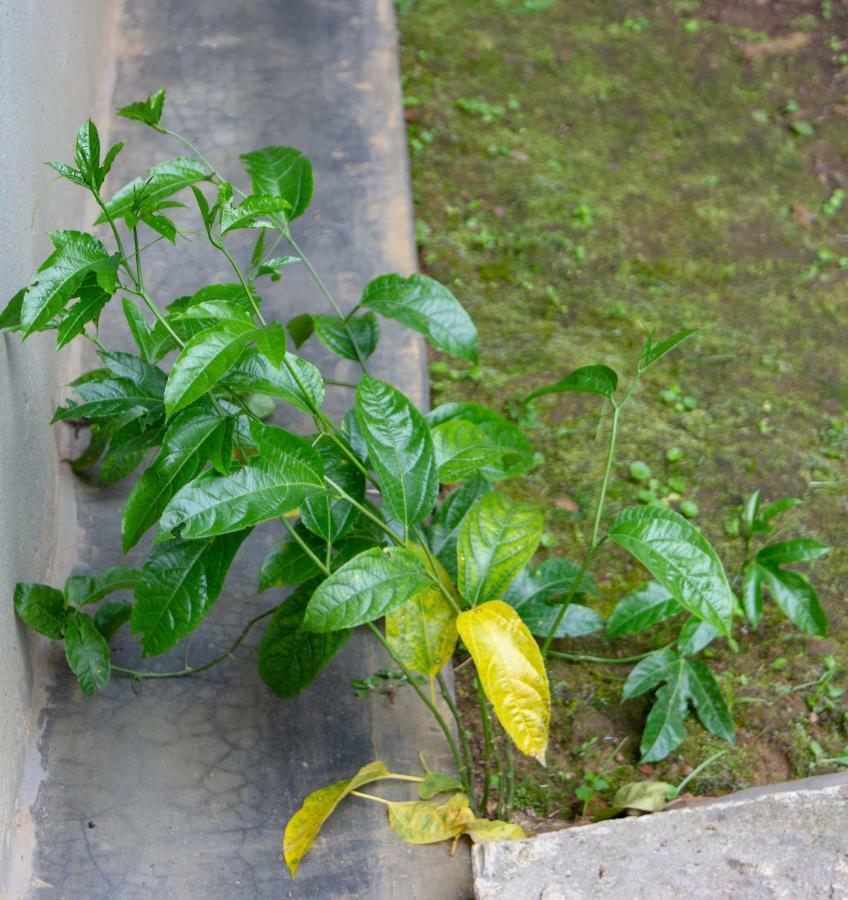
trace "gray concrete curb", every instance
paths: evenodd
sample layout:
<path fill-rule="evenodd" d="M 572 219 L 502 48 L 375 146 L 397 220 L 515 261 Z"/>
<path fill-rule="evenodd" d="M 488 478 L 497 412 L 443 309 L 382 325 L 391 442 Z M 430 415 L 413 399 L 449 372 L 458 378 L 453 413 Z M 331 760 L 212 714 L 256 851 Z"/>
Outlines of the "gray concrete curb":
<path fill-rule="evenodd" d="M 686 897 L 701 900 L 758 900 L 824 898 L 848 898 L 848 774 L 837 774 L 750 789 L 720 800 L 646 816 L 626 818 L 541 835 L 522 842 L 488 844 L 475 847 L 472 853 L 476 900 L 574 900 L 598 897 L 625 900 L 660 900 Z"/>
<path fill-rule="evenodd" d="M 354 698 L 348 682 L 371 674 L 387 662 L 370 635 L 356 635 L 305 696 L 278 702 L 259 679 L 253 653 L 262 631 L 257 628 L 234 661 L 190 679 L 145 684 L 139 692 L 118 679 L 96 698 L 83 698 L 59 655 L 52 660 L 40 748 L 43 773 L 32 809 L 37 835 L 29 897 L 88 900 L 294 897 L 463 898 L 471 893 L 467 854 L 450 859 L 448 846 L 405 846 L 388 828 L 383 810 L 359 800 L 346 804 L 331 820 L 293 883 L 278 857 L 282 827 L 308 792 L 354 773 L 363 764 L 380 757 L 398 771 L 419 771 L 418 752 L 423 749 L 431 766 L 447 765 L 443 738 L 419 703 Z M 415 270 L 412 216 L 391 0 L 312 0 L 296 3 L 255 0 L 211 0 L 203 3 L 153 0 L 126 5 L 119 24 L 115 106 L 138 99 L 161 85 L 168 87 L 169 123 L 199 145 L 220 170 L 241 178 L 238 153 L 272 144 L 296 145 L 314 161 L 316 180 L 314 206 L 296 226 L 306 251 L 346 307 L 355 303 L 364 284 L 378 274 Z M 236 560 L 223 595 L 191 645 L 192 660 L 206 659 L 230 643 L 248 617 L 280 601 L 282 595 L 256 597 L 258 566 L 277 533 L 259 528 Z M 119 520 L 127 487 L 89 488 L 78 482 L 79 571 L 94 571 L 121 561 Z M 151 249 L 144 281 L 162 303 L 207 283 L 234 280 L 222 256 L 195 246 L 184 248 L 184 264 L 158 246 Z M 423 404 L 427 397 L 425 352 L 420 339 L 387 322 L 372 369 Z M 131 138 L 109 178 L 113 189 L 155 162 L 184 151 L 137 125 L 121 122 L 121 135 Z M 265 303 L 283 320 L 303 310 L 327 311 L 314 284 L 294 267 L 280 285 L 263 288 Z M 308 352 L 332 378 L 352 380 L 353 365 L 317 349 Z M 132 347 L 117 309 L 104 325 L 108 345 Z M 329 389 L 325 410 L 335 418 L 350 404 L 339 389 Z M 143 667 L 130 638 L 115 653 L 122 665 Z M 311 423 L 280 410 L 278 423 L 305 432 Z M 180 653 L 152 662 L 170 668 L 183 665 Z M 249 253 L 250 238 L 233 244 L 239 254 Z"/>

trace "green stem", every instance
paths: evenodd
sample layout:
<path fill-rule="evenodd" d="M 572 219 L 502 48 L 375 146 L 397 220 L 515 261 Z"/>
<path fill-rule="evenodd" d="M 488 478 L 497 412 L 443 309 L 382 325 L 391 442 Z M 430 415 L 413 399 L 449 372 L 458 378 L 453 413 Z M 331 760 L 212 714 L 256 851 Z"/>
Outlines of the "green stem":
<path fill-rule="evenodd" d="M 598 536 L 614 459 L 620 412 L 623 404 L 630 395 L 632 388 L 620 405 L 613 402 L 613 414 L 605 468 L 593 524 L 591 539 L 583 558 L 579 572 L 542 646 L 542 653 L 543 657 L 547 656 L 551 644 L 569 605 L 582 584 L 582 580 L 588 571 L 592 559 L 599 544 Z"/>
<path fill-rule="evenodd" d="M 171 672 L 160 672 L 140 671 L 113 665 L 112 670 L 129 676 L 138 680 L 187 677 L 207 670 L 227 659 L 233 658 L 232 654 L 238 648 L 254 625 L 275 612 L 277 608 L 271 608 L 249 620 L 236 639 L 225 652 L 202 665 L 197 667 L 185 666 L 184 669 Z"/>
<path fill-rule="evenodd" d="M 443 716 L 421 688 L 417 682 L 414 675 L 397 655 L 381 631 L 373 622 L 368 622 L 368 627 L 381 643 L 388 654 L 398 666 L 420 699 L 425 705 L 433 716 L 444 735 L 451 751 L 458 771 L 464 784 L 469 784 L 469 776 L 453 735 Z"/>
<path fill-rule="evenodd" d="M 331 572 L 330 567 L 320 560 L 320 559 L 309 547 L 293 526 L 289 522 L 285 515 L 279 518 L 280 519 L 294 540 L 306 554 L 318 567 L 326 576 L 330 576 Z"/>
<path fill-rule="evenodd" d="M 371 794 L 355 790 L 353 790 L 349 793 L 353 796 L 379 803 L 390 807 L 392 802 Z"/>
<path fill-rule="evenodd" d="M 507 771 L 507 789 L 504 807 L 504 819 L 510 822 L 514 806 L 514 798 L 516 785 L 515 772 L 515 764 L 514 753 L 511 739 L 507 735 L 504 741 L 504 750 L 506 759 Z"/>
<path fill-rule="evenodd" d="M 339 494 L 340 498 L 349 503 L 361 513 L 372 521 L 385 532 L 396 545 L 402 545 L 403 543 L 385 522 L 352 497 L 334 481 L 325 475 L 324 480 L 331 488 Z"/>
<path fill-rule="evenodd" d="M 460 710 L 453 698 L 444 676 L 439 672 L 436 677 L 442 697 L 452 714 L 456 724 L 468 778 L 463 782 L 473 812 L 478 816 L 479 812 L 474 782 L 474 766 L 470 743 L 470 732 L 466 727 Z"/>
<path fill-rule="evenodd" d="M 560 651 L 548 650 L 548 656 L 573 662 L 589 662 L 601 664 L 627 664 L 640 661 L 653 653 L 658 651 L 649 651 L 631 656 L 623 657 L 601 657 L 583 654 L 572 654 Z"/>
<path fill-rule="evenodd" d="M 285 225 L 282 232 L 285 238 L 293 250 L 301 259 L 315 282 L 338 316 L 342 321 L 355 352 L 357 356 L 357 360 L 364 373 L 368 372 L 365 359 L 361 352 L 347 318 L 343 313 L 339 305 L 317 271 L 291 234 L 288 225 Z"/>
<path fill-rule="evenodd" d="M 682 793 L 689 783 L 714 762 L 728 752 L 725 748 L 718 751 L 705 760 L 698 766 L 675 787 L 672 787 L 669 792 L 669 800 L 674 800 Z"/>
<path fill-rule="evenodd" d="M 492 733 L 492 723 L 486 698 L 479 678 L 475 675 L 474 684 L 481 716 L 484 741 L 484 779 L 482 796 L 480 806 L 482 813 L 486 815 L 489 798 L 492 761 L 494 753 Z"/>

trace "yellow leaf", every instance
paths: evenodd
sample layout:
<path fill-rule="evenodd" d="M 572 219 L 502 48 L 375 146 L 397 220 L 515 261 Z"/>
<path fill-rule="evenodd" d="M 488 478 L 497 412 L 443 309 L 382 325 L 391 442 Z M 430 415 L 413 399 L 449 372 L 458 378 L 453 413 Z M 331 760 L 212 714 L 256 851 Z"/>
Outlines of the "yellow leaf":
<path fill-rule="evenodd" d="M 416 844 L 429 844 L 453 838 L 463 833 L 467 825 L 474 821 L 474 816 L 468 805 L 468 797 L 463 794 L 455 794 L 448 801 L 441 803 L 434 801 L 418 801 L 396 802 L 389 804 L 388 812 L 389 822 L 393 830 L 406 842 Z"/>
<path fill-rule="evenodd" d="M 451 657 L 457 640 L 456 615 L 439 590 L 434 587 L 423 590 L 385 616 L 386 637 L 393 650 L 405 665 L 416 673 L 428 676 L 437 674 Z"/>
<path fill-rule="evenodd" d="M 550 690 L 543 659 L 535 639 L 512 607 L 499 600 L 492 600 L 461 613 L 457 618 L 458 631 L 473 659 L 483 688 L 505 730 L 520 751 L 537 759 L 544 765 L 550 725 Z"/>
<path fill-rule="evenodd" d="M 424 566 L 427 572 L 440 582 L 454 599 L 458 601 L 459 595 L 455 586 L 450 576 L 440 561 L 433 554 L 428 554 L 424 547 L 414 542 L 407 542 L 406 547 L 417 556 Z"/>
<path fill-rule="evenodd" d="M 524 839 L 528 836 L 519 825 L 499 820 L 475 819 L 467 825 L 465 830 L 474 843 L 483 843 L 495 841 L 520 840 Z"/>
<path fill-rule="evenodd" d="M 387 777 L 390 773 L 383 762 L 375 761 L 363 767 L 350 779 L 340 781 L 309 794 L 305 799 L 302 806 L 290 819 L 285 829 L 283 844 L 284 858 L 293 879 L 303 858 L 313 844 L 319 833 L 322 826 L 338 805 L 350 792 L 368 783 Z"/>

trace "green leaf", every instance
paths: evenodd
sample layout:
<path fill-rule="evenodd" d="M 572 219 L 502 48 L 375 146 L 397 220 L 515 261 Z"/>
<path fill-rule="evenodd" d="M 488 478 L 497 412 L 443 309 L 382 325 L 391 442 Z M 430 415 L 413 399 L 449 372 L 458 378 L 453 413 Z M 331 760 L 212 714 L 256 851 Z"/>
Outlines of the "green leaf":
<path fill-rule="evenodd" d="M 492 444 L 503 448 L 503 458 L 483 469 L 481 474 L 490 481 L 496 481 L 522 474 L 535 465 L 533 447 L 518 427 L 503 416 L 475 403 L 449 403 L 440 406 L 430 412 L 426 418 L 431 429 L 451 420 L 465 420 L 477 426 L 487 437 Z"/>
<path fill-rule="evenodd" d="M 463 790 L 463 785 L 453 776 L 437 772 L 428 772 L 419 786 L 419 798 L 422 800 L 429 800 L 441 793 L 450 793 Z"/>
<path fill-rule="evenodd" d="M 282 603 L 274 613 L 263 637 L 259 651 L 258 666 L 260 676 L 278 698 L 286 699 L 296 696 L 309 686 L 321 670 L 327 666 L 351 634 L 349 630 L 339 631 L 323 634 L 304 632 L 300 629 L 313 586 L 305 584 Z"/>
<path fill-rule="evenodd" d="M 310 632 L 325 632 L 351 628 L 380 618 L 432 584 L 433 579 L 413 552 L 402 547 L 373 548 L 361 553 L 331 574 L 317 589 L 310 600 L 302 628 Z"/>
<path fill-rule="evenodd" d="M 364 375 L 356 390 L 356 408 L 358 421 L 368 449 L 370 462 L 378 476 L 382 495 L 383 505 L 387 512 L 405 527 L 413 526 L 432 511 L 438 492 L 438 474 L 430 431 L 422 415 L 402 393 L 391 386 Z"/>
<path fill-rule="evenodd" d="M 263 562 L 260 571 L 258 590 L 262 592 L 271 587 L 280 587 L 300 584 L 321 575 L 322 571 L 295 539 L 287 538 L 275 543 Z M 300 537 L 320 559 L 325 551 L 325 545 L 300 524 L 295 529 Z"/>
<path fill-rule="evenodd" d="M 163 201 L 196 182 L 208 179 L 209 175 L 198 161 L 190 157 L 177 157 L 155 165 L 148 170 L 144 178 L 137 178 L 118 190 L 106 204 L 106 209 L 111 219 L 119 219 L 140 210 L 154 210 Z M 104 213 L 97 219 L 96 224 L 102 224 L 108 220 Z"/>
<path fill-rule="evenodd" d="M 299 349 L 314 332 L 314 319 L 312 315 L 305 313 L 294 317 L 289 320 L 286 327 L 293 340 L 295 347 Z"/>
<path fill-rule="evenodd" d="M 21 318 L 23 302 L 27 289 L 23 288 L 16 293 L 9 301 L 0 315 L 0 330 L 17 331 L 21 326 Z"/>
<path fill-rule="evenodd" d="M 756 628 L 761 618 L 763 601 L 762 594 L 762 586 L 765 570 L 755 562 L 751 562 L 746 566 L 743 581 L 743 604 L 746 615 L 751 625 Z"/>
<path fill-rule="evenodd" d="M 515 608 L 532 633 L 540 637 L 548 637 L 562 607 L 553 598 L 568 596 L 579 573 L 579 567 L 566 558 L 553 558 L 545 561 L 537 567 L 527 566 L 517 575 L 502 598 Z M 578 637 L 593 633 L 604 627 L 604 620 L 597 612 L 579 604 L 570 603 L 555 633 L 554 637 Z M 590 575 L 584 574 L 577 596 L 584 594 L 597 594 L 597 589 Z"/>
<path fill-rule="evenodd" d="M 734 599 L 723 567 L 713 548 L 696 527 L 674 511 L 658 506 L 627 508 L 617 516 L 608 530 L 608 536 L 630 553 L 649 570 L 654 577 L 681 605 L 693 614 L 715 626 L 727 637 L 731 633 Z"/>
<path fill-rule="evenodd" d="M 281 256 L 264 260 L 258 267 L 256 277 L 270 275 L 272 281 L 279 281 L 282 277 L 282 270 L 287 266 L 301 261 L 300 257 L 286 256 Z"/>
<path fill-rule="evenodd" d="M 536 389 L 526 396 L 525 403 L 542 396 L 553 393 L 578 392 L 593 394 L 612 400 L 618 383 L 618 376 L 612 369 L 604 365 L 593 365 L 576 369 L 559 382 Z"/>
<path fill-rule="evenodd" d="M 803 562 L 814 560 L 828 553 L 831 548 L 817 540 L 805 538 L 800 538 L 767 545 L 760 549 L 756 555 L 756 560 L 764 566 L 773 568 L 779 565 Z"/>
<path fill-rule="evenodd" d="M 750 529 L 757 518 L 760 502 L 760 490 L 756 490 L 746 498 L 743 508 L 741 519 Z"/>
<path fill-rule="evenodd" d="M 223 204 L 221 208 L 221 235 L 233 230 L 263 225 L 269 227 L 274 227 L 269 223 L 255 220 L 260 216 L 270 216 L 285 212 L 290 209 L 291 204 L 282 197 L 271 194 L 253 194 L 245 198 L 238 207 L 233 207 L 231 203 Z"/>
<path fill-rule="evenodd" d="M 111 435 L 108 449 L 102 461 L 100 472 L 100 480 L 103 485 L 112 484 L 130 474 L 146 457 L 151 449 L 160 444 L 164 434 L 164 428 L 157 423 L 152 425 L 148 417 L 137 417 L 125 424 L 117 424 Z"/>
<path fill-rule="evenodd" d="M 609 618 L 606 626 L 607 636 L 613 638 L 643 630 L 681 611 L 680 605 L 663 586 L 655 582 L 649 582 L 631 592 L 619 601 Z"/>
<path fill-rule="evenodd" d="M 730 742 L 734 742 L 735 732 L 733 721 L 718 684 L 711 671 L 700 660 L 687 660 L 686 682 L 687 690 L 699 719 L 706 729 L 718 737 Z"/>
<path fill-rule="evenodd" d="M 131 334 L 143 358 L 151 362 L 157 359 L 153 347 L 153 339 L 151 330 L 144 316 L 131 300 L 125 297 L 122 301 L 122 308 Z"/>
<path fill-rule="evenodd" d="M 457 556 L 456 549 L 461 522 L 468 512 L 484 494 L 492 489 L 488 481 L 480 475 L 477 475 L 449 494 L 433 515 L 430 526 L 426 531 L 429 544 L 434 555 L 445 568 L 455 582 L 458 576 Z"/>
<path fill-rule="evenodd" d="M 111 295 L 115 290 L 117 267 L 117 257 L 110 257 L 100 241 L 88 234 L 75 231 L 52 232 L 50 236 L 56 249 L 29 284 L 22 301 L 21 324 L 24 338 L 37 331 L 42 330 L 63 310 L 67 301 L 76 295 L 86 275 L 93 272 L 100 287 Z"/>
<path fill-rule="evenodd" d="M 642 763 L 655 762 L 663 759 L 677 747 L 685 738 L 685 729 L 684 720 L 687 704 L 687 678 L 688 670 L 684 660 L 679 660 L 672 665 L 667 682 L 657 692 L 655 702 L 648 715 L 640 747 Z"/>
<path fill-rule="evenodd" d="M 194 478 L 215 448 L 215 439 L 228 425 L 211 404 L 202 403 L 184 410 L 173 418 L 163 439 L 162 448 L 153 462 L 135 484 L 126 502 L 122 519 L 122 535 L 124 553 L 133 547 L 145 532 L 157 522 L 175 493 Z"/>
<path fill-rule="evenodd" d="M 89 118 L 80 128 L 76 139 L 75 160 L 79 172 L 87 184 L 98 190 L 102 182 L 100 175 L 100 140 L 95 124 Z"/>
<path fill-rule="evenodd" d="M 284 326 L 280 323 L 274 322 L 257 329 L 254 340 L 257 348 L 276 370 L 281 368 L 286 356 L 286 334 Z"/>
<path fill-rule="evenodd" d="M 201 332 L 193 337 L 180 352 L 171 369 L 165 391 L 165 403 L 166 413 L 169 418 L 210 390 L 237 362 L 247 341 L 254 337 L 256 329 L 249 323 L 240 323 L 231 321 Z"/>
<path fill-rule="evenodd" d="M 119 565 L 105 569 L 96 576 L 73 576 L 67 579 L 64 590 L 68 603 L 80 606 L 97 602 L 113 592 L 124 590 L 133 590 L 139 579 L 139 573 L 131 567 L 126 565 Z"/>
<path fill-rule="evenodd" d="M 209 612 L 221 591 L 225 574 L 248 532 L 244 531 L 206 541 L 173 540 L 156 545 L 144 566 L 136 590 L 136 601 L 132 609 L 131 624 L 133 633 L 140 636 L 144 656 L 158 655 L 165 652 L 196 628 Z"/>
<path fill-rule="evenodd" d="M 278 195 L 287 201 L 291 208 L 286 214 L 287 221 L 295 220 L 306 211 L 312 198 L 313 184 L 312 166 L 307 157 L 295 148 L 271 146 L 263 149 L 242 154 L 241 159 L 251 180 L 254 193 Z"/>
<path fill-rule="evenodd" d="M 544 525 L 542 513 L 536 506 L 515 502 L 496 491 L 484 495 L 464 519 L 460 527 L 457 548 L 459 592 L 472 607 L 484 601 L 500 598 L 513 579 L 534 554 L 542 537 Z"/>
<path fill-rule="evenodd" d="M 696 333 L 697 329 L 687 329 L 676 333 L 671 337 L 657 344 L 653 344 L 652 337 L 649 336 L 642 351 L 639 361 L 639 369 L 640 373 L 645 371 L 663 356 L 669 352 L 692 335 Z"/>
<path fill-rule="evenodd" d="M 88 275 L 79 289 L 79 300 L 68 309 L 67 313 L 57 328 L 57 349 L 60 349 L 85 330 L 85 326 L 92 322 L 98 324 L 100 314 L 110 299 L 110 294 L 103 290 L 97 282 L 94 276 Z"/>
<path fill-rule="evenodd" d="M 100 351 L 99 354 L 109 372 L 117 378 L 125 379 L 133 383 L 139 394 L 158 404 L 162 402 L 167 380 L 165 373 L 155 365 L 129 353 L 119 352 Z"/>
<path fill-rule="evenodd" d="M 784 498 L 770 504 L 763 508 L 761 515 L 762 520 L 767 522 L 779 514 L 785 511 L 798 506 L 804 502 L 800 499 L 796 498 Z"/>
<path fill-rule="evenodd" d="M 365 287 L 360 303 L 389 318 L 393 318 L 402 324 L 425 335 L 434 347 L 473 362 L 477 361 L 477 331 L 472 321 L 460 303 L 447 288 L 433 279 L 423 275 L 415 274 L 405 279 L 401 275 L 391 274 L 376 278 Z"/>
<path fill-rule="evenodd" d="M 455 419 L 441 424 L 432 429 L 432 437 L 440 481 L 444 483 L 453 483 L 467 480 L 482 470 L 498 462 L 505 453 L 504 448 L 492 442 L 484 430 L 472 423 L 461 419 Z"/>
<path fill-rule="evenodd" d="M 91 695 L 106 687 L 111 677 L 111 668 L 109 646 L 105 638 L 96 628 L 92 618 L 85 614 L 73 612 L 68 615 L 65 627 L 65 653 L 69 666 L 77 677 L 81 689 L 86 695 Z"/>
<path fill-rule="evenodd" d="M 94 614 L 94 624 L 96 629 L 108 643 L 117 631 L 130 620 L 132 605 L 126 601 L 109 601 L 100 605 Z"/>
<path fill-rule="evenodd" d="M 828 621 L 815 590 L 803 575 L 795 571 L 762 567 L 765 581 L 768 585 L 770 594 L 776 603 L 787 617 L 805 633 L 818 636 L 827 634 Z"/>
<path fill-rule="evenodd" d="M 684 625 L 677 640 L 678 653 L 683 656 L 692 656 L 698 653 L 712 642 L 719 634 L 718 628 L 695 617 L 691 617 Z"/>
<path fill-rule="evenodd" d="M 335 496 L 330 492 L 304 499 L 301 511 L 301 521 L 310 531 L 331 543 L 342 537 L 352 526 L 359 516 L 359 511 L 347 501 Z M 339 447 L 328 439 L 318 440 L 315 446 L 323 462 L 325 476 L 341 487 L 347 494 L 361 504 L 365 498 L 365 476 Z"/>
<path fill-rule="evenodd" d="M 131 120 L 136 120 L 151 126 L 158 125 L 162 115 L 166 93 L 165 88 L 161 88 L 143 101 L 137 101 L 116 110 L 118 115 Z"/>
<path fill-rule="evenodd" d="M 627 700 L 645 693 L 653 689 L 670 677 L 680 659 L 679 655 L 673 650 L 669 648 L 664 648 L 650 654 L 638 663 L 631 671 L 626 681 L 622 694 L 622 699 Z"/>
<path fill-rule="evenodd" d="M 79 186 L 88 187 L 86 180 L 79 172 L 69 165 L 56 161 L 49 161 L 45 164 L 52 168 L 64 178 Z"/>
<path fill-rule="evenodd" d="M 20 582 L 16 585 L 14 596 L 14 609 L 19 618 L 34 630 L 52 639 L 57 640 L 62 638 L 68 613 L 66 600 L 62 591 L 44 584 Z"/>
<path fill-rule="evenodd" d="M 57 410 L 53 418 L 53 422 L 86 417 L 91 419 L 113 417 L 134 411 L 143 412 L 162 411 L 162 400 L 151 397 L 149 391 L 125 378 L 105 378 L 101 380 L 92 380 L 77 385 L 74 390 L 80 401 Z"/>
<path fill-rule="evenodd" d="M 352 778 L 343 780 L 313 792 L 306 797 L 300 809 L 294 814 L 286 825 L 283 842 L 284 858 L 293 879 L 302 860 L 313 844 L 319 833 L 322 826 L 339 804 L 350 792 L 376 780 L 387 777 L 390 773 L 383 762 L 375 761 L 361 768 Z"/>
<path fill-rule="evenodd" d="M 312 316 L 315 334 L 324 346 L 341 357 L 355 361 L 361 358 L 366 359 L 372 355 L 377 346 L 380 332 L 378 320 L 372 312 L 345 320 L 337 316 L 316 315 Z"/>
<path fill-rule="evenodd" d="M 183 538 L 202 538 L 232 532 L 284 514 L 300 506 L 305 498 L 323 489 L 323 466 L 320 456 L 307 441 L 282 429 L 253 422 L 249 428 L 261 454 L 247 465 L 226 476 L 204 475 L 180 489 L 167 506 L 161 518 L 161 531 L 171 533 L 178 529 Z"/>
<path fill-rule="evenodd" d="M 222 383 L 239 393 L 261 393 L 281 400 L 306 413 L 310 413 L 323 404 L 325 392 L 323 379 L 318 369 L 313 364 L 290 353 L 285 354 L 286 367 L 275 368 L 264 355 L 248 348 L 224 378 Z M 297 375 L 297 382 L 289 370 L 289 365 Z"/>

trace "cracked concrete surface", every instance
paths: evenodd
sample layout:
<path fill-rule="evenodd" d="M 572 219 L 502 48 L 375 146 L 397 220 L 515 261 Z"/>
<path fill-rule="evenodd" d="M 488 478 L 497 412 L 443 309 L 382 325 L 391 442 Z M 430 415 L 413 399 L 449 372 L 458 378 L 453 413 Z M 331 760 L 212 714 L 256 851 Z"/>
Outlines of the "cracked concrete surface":
<path fill-rule="evenodd" d="M 399 771 L 417 771 L 417 752 L 423 748 L 431 765 L 446 764 L 443 739 L 414 700 L 395 704 L 385 698 L 355 699 L 349 680 L 369 675 L 386 662 L 370 635 L 358 634 L 304 696 L 284 703 L 275 699 L 257 676 L 254 652 L 263 631 L 259 626 L 234 660 L 192 678 L 134 685 L 120 679 L 95 698 L 82 697 L 56 647 L 49 661 L 48 699 L 39 746 L 44 773 L 32 809 L 36 831 L 31 883 L 21 896 L 97 900 L 284 897 L 461 898 L 470 895 L 468 856 L 450 859 L 447 846 L 408 847 L 390 832 L 382 810 L 358 801 L 347 803 L 329 823 L 292 883 L 279 858 L 282 826 L 307 792 L 355 772 L 364 763 L 379 757 Z M 391 0 L 207 0 L 203 3 L 150 0 L 126 5 L 119 24 L 115 106 L 140 98 L 163 84 L 168 90 L 166 124 L 196 142 L 219 169 L 244 185 L 237 154 L 275 143 L 302 148 L 315 164 L 316 190 L 312 208 L 294 229 L 306 251 L 345 305 L 353 305 L 367 280 L 386 271 L 412 272 L 415 261 Z M 278 531 L 260 527 L 237 557 L 222 596 L 190 645 L 191 661 L 200 663 L 229 644 L 247 618 L 283 599 L 278 591 L 256 597 L 257 568 Z M 95 488 L 78 481 L 79 572 L 92 571 L 121 561 L 119 518 L 127 487 Z M 223 257 L 202 246 L 180 245 L 178 252 L 158 246 L 147 253 L 145 281 L 160 304 L 207 283 L 233 280 Z M 416 337 L 387 323 L 373 369 L 424 404 L 426 392 L 424 348 Z M 182 152 L 179 146 L 133 122 L 112 122 L 112 138 L 130 138 L 109 179 L 113 190 L 150 164 Z M 303 271 L 291 266 L 283 282 L 262 288 L 266 304 L 282 321 L 304 309 L 325 310 L 319 293 Z M 142 664 L 127 633 L 115 638 L 115 662 L 130 666 L 182 667 L 182 649 Z M 354 378 L 353 365 L 312 348 L 307 354 L 338 380 Z M 103 322 L 107 344 L 130 349 L 130 340 L 118 315 Z M 351 401 L 342 389 L 329 388 L 326 410 L 337 418 Z M 277 422 L 304 432 L 309 422 L 280 409 Z M 249 236 L 232 241 L 239 254 L 249 253 Z"/>

